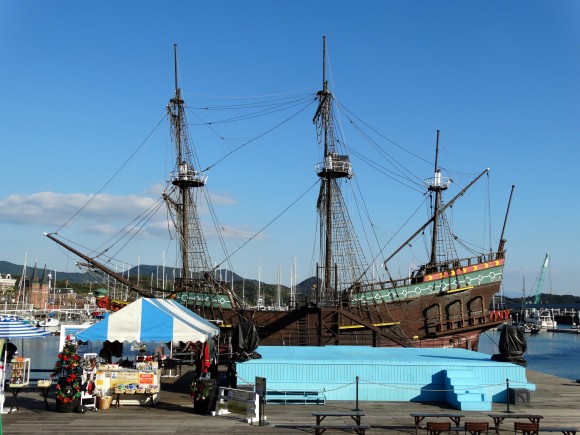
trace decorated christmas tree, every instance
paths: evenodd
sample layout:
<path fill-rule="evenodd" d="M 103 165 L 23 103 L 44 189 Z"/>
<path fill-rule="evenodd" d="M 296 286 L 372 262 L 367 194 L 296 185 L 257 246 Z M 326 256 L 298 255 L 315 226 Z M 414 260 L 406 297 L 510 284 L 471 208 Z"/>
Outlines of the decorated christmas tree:
<path fill-rule="evenodd" d="M 55 364 L 51 378 L 59 378 L 56 387 L 56 394 L 57 404 L 73 403 L 75 399 L 81 395 L 81 386 L 83 369 L 77 351 L 77 346 L 69 336 L 67 336 L 63 349 L 58 355 L 58 359 Z"/>

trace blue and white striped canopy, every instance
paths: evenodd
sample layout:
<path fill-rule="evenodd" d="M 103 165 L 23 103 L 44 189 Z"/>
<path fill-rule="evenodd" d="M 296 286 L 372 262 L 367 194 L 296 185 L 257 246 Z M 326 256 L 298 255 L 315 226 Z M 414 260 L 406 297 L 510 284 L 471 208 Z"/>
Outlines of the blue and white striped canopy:
<path fill-rule="evenodd" d="M 141 298 L 116 312 L 107 316 L 102 320 L 77 334 L 77 339 L 84 341 L 106 341 L 151 342 L 183 341 L 204 342 L 210 337 L 219 336 L 219 328 L 173 300 L 149 298 Z"/>
<path fill-rule="evenodd" d="M 0 338 L 6 338 L 10 339 L 15 338 L 28 338 L 48 336 L 52 334 L 44 330 L 17 319 L 6 317 L 8 318 L 0 318 Z"/>

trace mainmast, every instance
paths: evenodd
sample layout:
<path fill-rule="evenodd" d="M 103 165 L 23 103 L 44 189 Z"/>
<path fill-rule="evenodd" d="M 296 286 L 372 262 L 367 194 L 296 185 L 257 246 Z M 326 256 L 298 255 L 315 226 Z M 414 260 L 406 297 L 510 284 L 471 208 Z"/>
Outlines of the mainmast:
<path fill-rule="evenodd" d="M 326 76 L 326 38 L 323 36 L 323 77 L 322 90 L 317 93 L 319 104 L 313 120 L 317 127 L 319 134 L 319 140 L 323 148 L 323 161 L 315 166 L 316 171 L 321 180 L 321 184 L 317 207 L 320 219 L 320 231 L 321 263 L 319 270 L 322 274 L 320 282 L 322 288 L 318 289 L 317 301 L 325 303 L 337 303 L 342 296 L 339 291 L 339 287 L 354 289 L 364 274 L 365 268 L 361 264 L 362 253 L 352 226 L 341 191 L 339 182 L 343 179 L 350 179 L 353 175 L 352 167 L 348 155 L 339 153 L 335 132 L 332 111 L 333 94 L 329 91 Z"/>
<path fill-rule="evenodd" d="M 326 213 L 325 250 L 324 273 L 324 289 L 331 289 L 331 274 L 330 269 L 332 266 L 332 212 L 331 208 L 332 202 L 332 180 L 335 176 L 328 173 L 326 166 L 318 175 L 323 178 L 323 184 L 325 184 L 326 202 Z M 323 89 L 318 94 L 321 108 L 321 112 L 324 134 L 323 138 L 324 142 L 324 162 L 330 162 L 332 158 L 329 151 L 329 126 L 330 108 L 332 99 L 332 95 L 328 90 L 328 83 L 326 79 L 326 38 L 324 35 L 323 40 L 323 68 L 322 72 L 323 76 Z"/>

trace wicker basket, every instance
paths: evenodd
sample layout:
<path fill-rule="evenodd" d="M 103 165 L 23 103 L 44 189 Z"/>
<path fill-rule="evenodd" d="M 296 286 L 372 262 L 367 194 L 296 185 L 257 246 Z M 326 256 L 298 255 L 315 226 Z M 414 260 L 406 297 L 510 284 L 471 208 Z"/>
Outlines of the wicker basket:
<path fill-rule="evenodd" d="M 112 396 L 107 396 L 103 397 L 97 396 L 97 408 L 102 410 L 110 408 L 113 398 Z"/>

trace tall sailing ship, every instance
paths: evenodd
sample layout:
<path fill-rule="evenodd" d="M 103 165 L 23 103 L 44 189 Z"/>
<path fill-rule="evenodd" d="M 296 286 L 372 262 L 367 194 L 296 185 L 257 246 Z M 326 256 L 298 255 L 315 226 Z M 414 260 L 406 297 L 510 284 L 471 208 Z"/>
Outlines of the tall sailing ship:
<path fill-rule="evenodd" d="M 452 243 L 453 238 L 445 212 L 475 183 L 486 173 L 487 168 L 446 204 L 442 196 L 452 181 L 443 175 L 438 163 L 439 147 L 439 133 L 436 142 L 434 176 L 426 181 L 427 192 L 432 197 L 433 215 L 399 248 L 383 262 L 390 279 L 378 281 L 365 261 L 342 192 L 342 184 L 353 178 L 354 172 L 349 156 L 340 147 L 333 112 L 334 97 L 328 88 L 326 77 L 326 45 L 324 41 L 322 90 L 316 93 L 317 108 L 314 119 L 322 152 L 322 161 L 315 166 L 320 185 L 318 201 L 320 257 L 311 293 L 294 299 L 285 310 L 265 310 L 261 307 L 248 307 L 238 293 L 215 276 L 199 218 L 197 200 L 208 178 L 199 168 L 195 151 L 190 143 L 184 102 L 177 78 L 177 53 L 175 47 L 175 94 L 167 107 L 176 154 L 175 167 L 163 196 L 171 216 L 179 246 L 179 273 L 166 297 L 174 298 L 198 314 L 220 325 L 225 338 L 239 322 L 252 322 L 256 327 L 262 345 L 285 345 L 302 346 L 343 345 L 447 347 L 477 348 L 480 333 L 504 323 L 505 313 L 490 310 L 491 299 L 500 289 L 505 259 L 504 234 L 507 212 L 497 250 L 478 254 L 468 258 L 458 258 Z M 431 230 L 430 259 L 403 279 L 391 279 L 387 264 L 399 251 L 430 226 Z M 55 232 L 48 237 L 77 255 L 93 268 L 103 271 L 142 297 L 159 296 L 158 290 L 145 289 L 134 280 L 113 270 L 94 256 L 89 256 L 66 243 Z"/>

